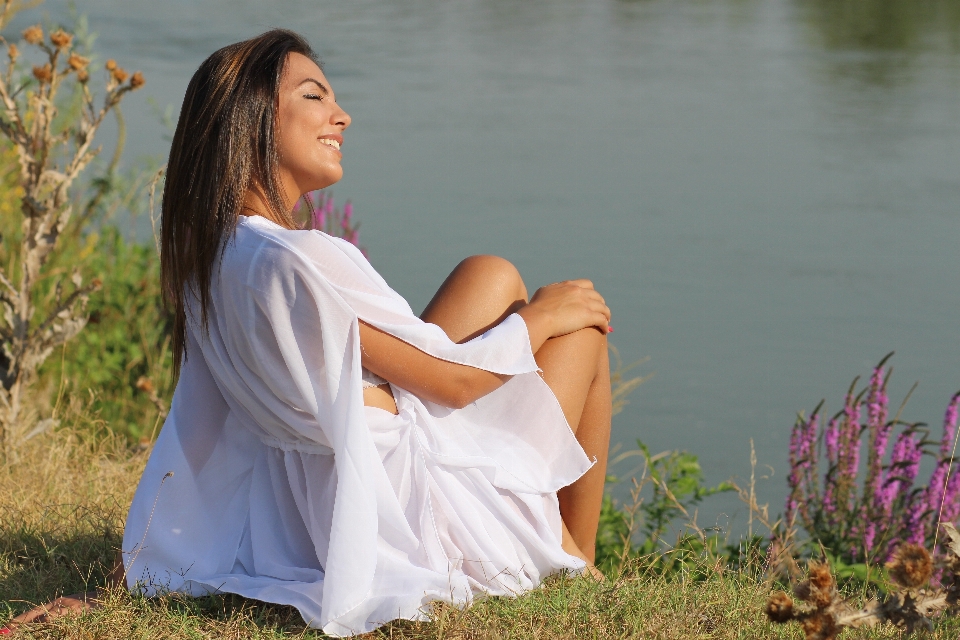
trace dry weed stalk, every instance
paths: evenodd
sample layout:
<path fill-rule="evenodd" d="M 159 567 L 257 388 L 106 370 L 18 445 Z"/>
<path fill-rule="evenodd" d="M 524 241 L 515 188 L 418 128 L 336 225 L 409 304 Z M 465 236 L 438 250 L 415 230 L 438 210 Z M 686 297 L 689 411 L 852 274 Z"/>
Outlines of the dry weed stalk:
<path fill-rule="evenodd" d="M 107 115 L 117 107 L 125 94 L 142 86 L 145 80 L 139 72 L 130 75 L 110 59 L 105 66 L 108 74 L 102 106 L 96 107 L 89 86 L 89 60 L 72 49 L 74 36 L 60 28 L 47 35 L 39 24 L 23 30 L 21 43 L 39 51 L 42 63 L 33 67 L 30 75 L 23 73 L 16 63 L 21 54 L 17 44 L 0 38 L 7 51 L 8 63 L 4 72 L 0 72 L 0 130 L 16 151 L 19 164 L 19 185 L 22 190 L 20 247 L 13 264 L 0 266 L 0 304 L 4 317 L 0 331 L 0 460 L 10 455 L 18 443 L 16 430 L 23 425 L 24 393 L 36 378 L 36 371 L 53 350 L 77 334 L 87 322 L 85 307 L 89 294 L 101 285 L 96 278 L 85 284 L 76 268 L 69 279 L 49 273 L 45 268 L 71 218 L 74 208 L 69 189 L 100 150 L 92 146 L 95 135 Z M 78 114 L 63 125 L 56 121 L 58 94 L 71 77 L 80 95 Z M 12 0 L 0 0 L 0 31 L 23 5 Z M 42 301 L 38 294 L 45 278 L 57 277 L 52 296 Z"/>
<path fill-rule="evenodd" d="M 793 591 L 800 604 L 783 591 L 775 591 L 769 598 L 765 612 L 772 622 L 784 624 L 794 620 L 800 624 L 808 640 L 833 640 L 844 628 L 871 627 L 884 622 L 889 622 L 908 633 L 920 630 L 933 630 L 931 616 L 943 611 L 955 610 L 960 600 L 960 534 L 952 524 L 942 523 L 950 539 L 945 560 L 935 563 L 927 550 L 920 546 L 908 543 L 900 546 L 887 566 L 896 588 L 880 600 L 872 599 L 862 608 L 858 608 L 839 595 L 835 579 L 828 564 L 822 561 L 810 561 L 807 579 L 797 585 Z M 940 588 L 926 587 L 936 568 L 943 569 Z"/>
<path fill-rule="evenodd" d="M 610 353 L 612 357 L 611 380 L 613 415 L 619 414 L 628 403 L 628 396 L 639 386 L 651 378 L 654 374 L 626 378 L 628 372 L 638 366 L 647 362 L 650 358 L 645 358 L 624 367 L 621 356 L 615 346 L 609 344 Z"/>

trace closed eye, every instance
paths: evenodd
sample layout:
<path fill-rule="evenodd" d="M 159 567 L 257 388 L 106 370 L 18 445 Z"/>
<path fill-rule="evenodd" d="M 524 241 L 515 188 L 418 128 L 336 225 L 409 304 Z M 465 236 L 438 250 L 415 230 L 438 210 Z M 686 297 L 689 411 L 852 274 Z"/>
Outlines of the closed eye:
<path fill-rule="evenodd" d="M 324 97 L 318 94 L 304 94 L 304 98 L 312 100 L 322 101 L 323 98 Z"/>

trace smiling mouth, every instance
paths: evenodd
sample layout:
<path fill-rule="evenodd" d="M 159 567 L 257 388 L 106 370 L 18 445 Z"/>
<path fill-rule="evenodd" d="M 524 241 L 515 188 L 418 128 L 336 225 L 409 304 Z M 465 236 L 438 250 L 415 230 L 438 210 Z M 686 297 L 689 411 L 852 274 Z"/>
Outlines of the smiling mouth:
<path fill-rule="evenodd" d="M 341 145 L 337 140 L 331 139 L 322 138 L 318 140 L 321 143 L 330 146 L 339 152 Z"/>

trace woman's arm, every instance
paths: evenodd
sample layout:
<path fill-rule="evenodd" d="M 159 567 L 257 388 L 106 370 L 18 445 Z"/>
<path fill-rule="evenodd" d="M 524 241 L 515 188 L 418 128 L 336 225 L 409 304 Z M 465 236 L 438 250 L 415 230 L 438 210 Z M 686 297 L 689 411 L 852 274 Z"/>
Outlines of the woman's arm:
<path fill-rule="evenodd" d="M 500 387 L 509 377 L 468 366 L 437 359 L 409 344 L 368 324 L 360 322 L 360 335 L 363 367 L 426 400 L 452 408 L 462 408 Z M 532 350 L 535 354 L 547 339 L 593 326 L 607 333 L 610 313 L 602 298 L 587 279 L 554 284 L 539 289 L 528 303 L 516 311 L 526 323 Z"/>

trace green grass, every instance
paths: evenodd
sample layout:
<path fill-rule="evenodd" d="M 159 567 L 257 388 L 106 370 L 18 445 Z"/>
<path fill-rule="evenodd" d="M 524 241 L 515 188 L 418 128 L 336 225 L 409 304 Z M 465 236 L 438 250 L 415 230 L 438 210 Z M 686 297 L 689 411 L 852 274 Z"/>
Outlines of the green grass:
<path fill-rule="evenodd" d="M 62 407 L 63 422 L 59 431 L 29 442 L 19 453 L 19 459 L 0 470 L 0 622 L 56 596 L 100 586 L 121 539 L 124 515 L 149 451 L 103 428 L 89 403 L 73 398 Z M 634 558 L 616 579 L 601 584 L 585 578 L 551 578 L 540 588 L 517 598 L 485 598 L 464 610 L 448 606 L 433 607 L 428 622 L 394 622 L 365 637 L 400 640 L 514 638 L 518 639 L 643 638 L 801 638 L 799 628 L 771 626 L 762 613 L 769 587 L 750 568 L 734 570 L 706 557 L 690 556 L 678 569 L 664 575 L 650 570 L 651 562 Z M 80 616 L 70 616 L 20 630 L 18 637 L 87 639 L 322 638 L 321 633 L 306 628 L 296 611 L 227 595 L 195 599 L 176 596 L 146 599 L 118 590 L 109 593 L 102 608 Z M 847 631 L 843 638 L 901 638 L 898 631 L 890 627 L 869 631 Z M 956 638 L 960 632 L 956 619 L 942 619 L 931 638 Z"/>

